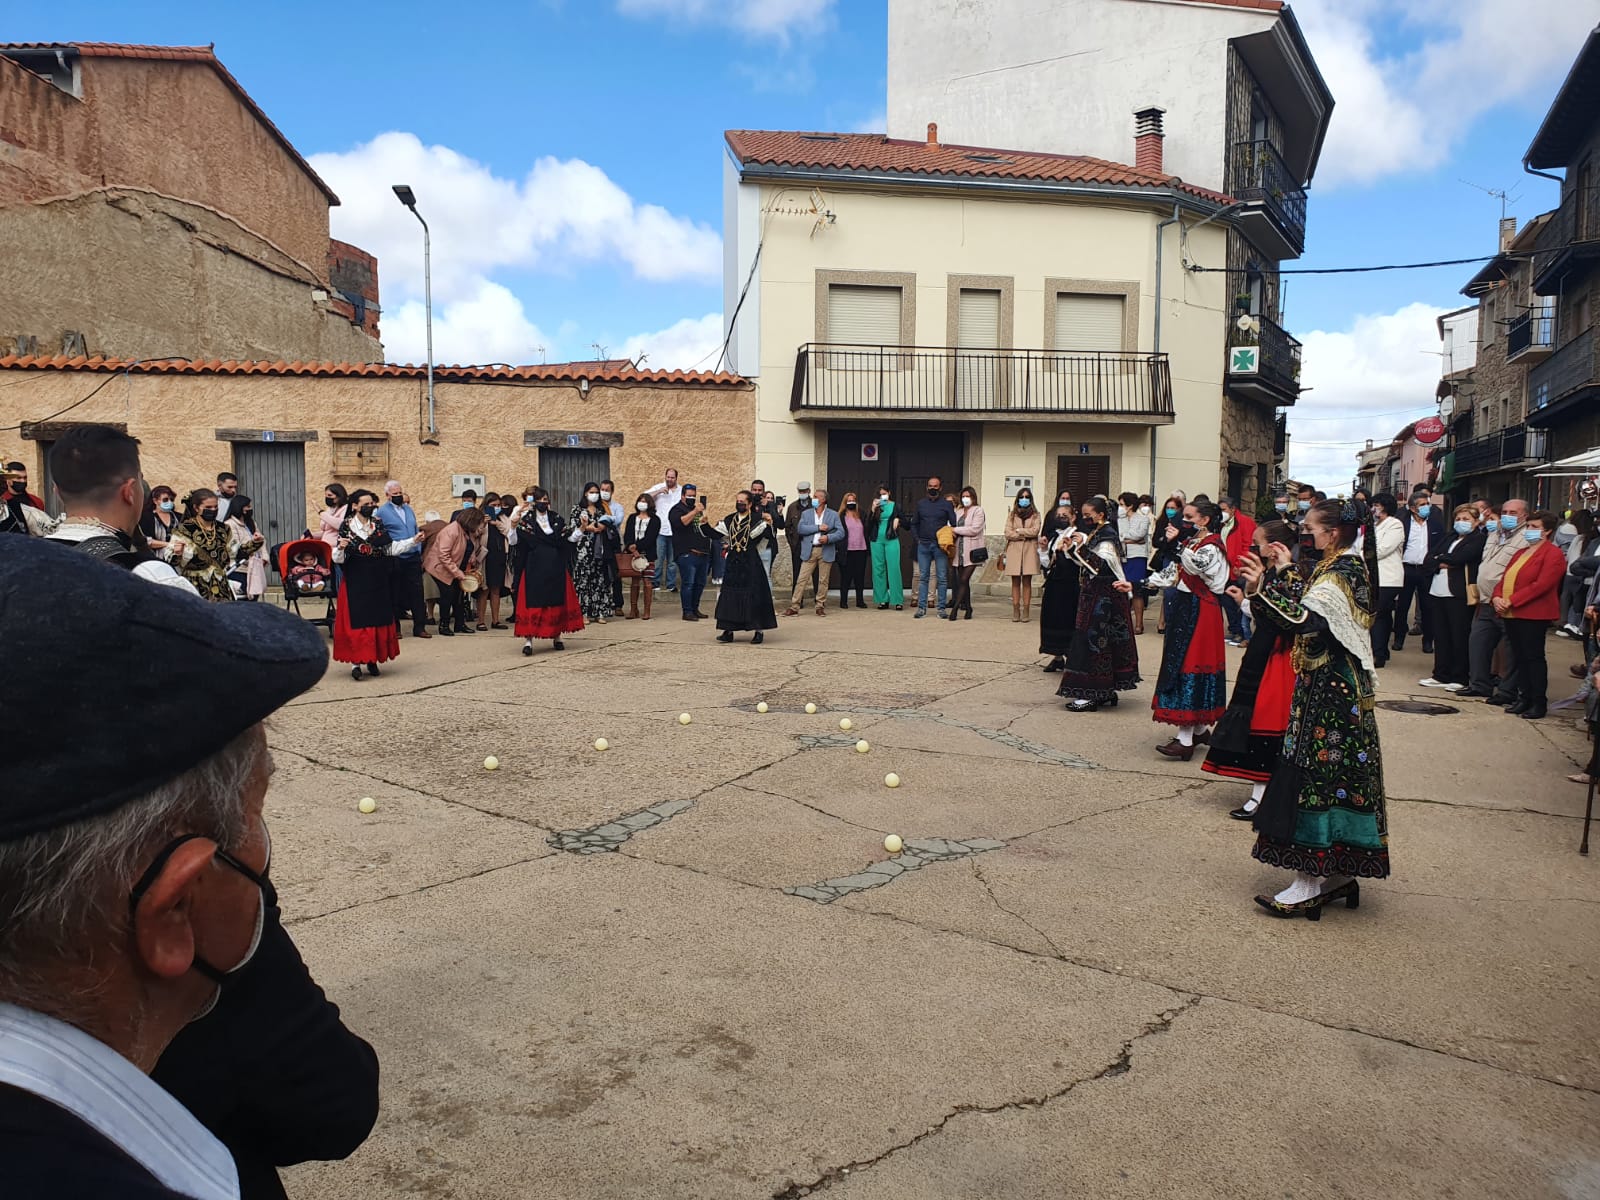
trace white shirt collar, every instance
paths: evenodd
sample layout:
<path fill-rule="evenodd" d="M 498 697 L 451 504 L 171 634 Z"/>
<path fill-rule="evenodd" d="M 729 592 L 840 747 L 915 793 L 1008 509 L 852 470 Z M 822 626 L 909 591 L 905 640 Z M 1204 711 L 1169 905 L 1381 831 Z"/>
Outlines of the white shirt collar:
<path fill-rule="evenodd" d="M 73 1114 L 122 1150 L 168 1189 L 199 1200 L 240 1200 L 237 1171 L 230 1152 L 175 1099 L 127 1059 L 83 1031 L 48 1016 L 0 1002 L 0 1081 L 42 1098 Z"/>

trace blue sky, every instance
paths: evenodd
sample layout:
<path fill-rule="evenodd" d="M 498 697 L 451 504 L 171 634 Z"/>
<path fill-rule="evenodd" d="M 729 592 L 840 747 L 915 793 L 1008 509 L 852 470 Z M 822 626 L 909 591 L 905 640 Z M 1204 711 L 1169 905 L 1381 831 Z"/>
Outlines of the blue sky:
<path fill-rule="evenodd" d="M 648 366 L 691 366 L 720 341 L 721 131 L 733 127 L 855 130 L 880 126 L 885 103 L 886 5 L 882 0 L 528 0 L 490 5 L 278 3 L 228 6 L 191 0 L 43 3 L 13 0 L 6 39 L 215 44 L 220 58 L 346 201 L 333 215 L 333 231 L 379 254 L 389 357 L 421 357 L 419 230 L 388 193 L 391 182 L 411 182 L 435 231 L 436 341 L 440 360 L 531 361 L 592 356 L 597 342 L 613 355 L 649 353 Z M 1301 0 L 1293 5 L 1339 104 L 1312 196 L 1305 268 L 1456 258 L 1491 252 L 1501 203 L 1464 182 L 1513 191 L 1512 213 L 1526 219 L 1553 205 L 1556 185 L 1522 174 L 1520 157 L 1587 29 L 1600 19 L 1600 0 L 1519 0 L 1517 37 L 1508 39 L 1503 6 L 1488 0 Z M 1331 484 L 1350 478 L 1354 446 L 1333 444 L 1386 435 L 1426 408 L 1438 370 L 1432 316 L 1459 305 L 1467 268 L 1287 281 L 1287 325 L 1306 340 L 1306 382 L 1313 388 L 1293 415 L 1297 470 Z"/>

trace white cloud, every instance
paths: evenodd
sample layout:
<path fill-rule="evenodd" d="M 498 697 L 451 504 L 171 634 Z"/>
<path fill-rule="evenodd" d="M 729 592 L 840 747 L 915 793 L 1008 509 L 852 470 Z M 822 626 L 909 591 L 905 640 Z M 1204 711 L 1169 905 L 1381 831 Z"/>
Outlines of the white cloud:
<path fill-rule="evenodd" d="M 1410 422 L 1435 411 L 1435 394 L 1440 375 L 1440 342 L 1436 321 L 1444 310 L 1417 301 L 1391 313 L 1359 315 L 1346 331 L 1316 331 L 1303 335 L 1302 385 L 1308 390 L 1288 417 L 1292 441 L 1287 474 L 1329 492 L 1348 491 L 1356 470 L 1356 456 L 1368 438 L 1381 445 Z"/>
<path fill-rule="evenodd" d="M 515 365 L 540 363 L 549 359 L 556 342 L 529 320 L 520 300 L 504 285 L 482 280 L 474 293 L 459 297 L 434 313 L 434 354 L 436 363 L 484 364 L 500 362 Z M 423 302 L 413 299 L 386 309 L 382 319 L 382 335 L 388 362 L 426 363 L 426 314 Z"/>
<path fill-rule="evenodd" d="M 423 289 L 420 228 L 391 192 L 391 184 L 408 183 L 416 189 L 418 209 L 432 229 L 434 298 L 443 303 L 479 294 L 486 279 L 497 269 L 540 267 L 557 270 L 588 262 L 621 262 L 642 280 L 711 282 L 721 277 L 721 246 L 718 232 L 653 204 L 639 204 L 600 169 L 580 160 L 538 159 L 521 182 L 496 176 L 488 167 L 443 145 L 425 146 L 413 133 L 389 132 L 347 152 L 312 155 L 312 163 L 344 201 L 330 213 L 333 234 L 379 256 L 381 292 L 392 299 L 419 297 Z"/>
<path fill-rule="evenodd" d="M 1563 76 L 1600 14 L 1596 0 L 1520 0 L 1512 10 L 1496 0 L 1297 0 L 1295 7 L 1313 53 L 1337 101 L 1317 181 L 1320 185 L 1366 184 L 1389 175 L 1432 168 L 1444 162 L 1480 116 L 1501 105 L 1545 98 Z M 1400 53 L 1386 52 L 1379 31 L 1397 27 L 1416 46 Z"/>
<path fill-rule="evenodd" d="M 637 360 L 641 354 L 649 356 L 642 369 L 714 370 L 724 337 L 722 313 L 712 313 L 699 318 L 685 318 L 660 331 L 630 337 L 623 345 L 622 355 Z"/>
<path fill-rule="evenodd" d="M 718 23 L 753 36 L 787 39 L 791 34 L 813 32 L 825 28 L 832 15 L 835 0 L 618 0 L 617 8 L 624 16 L 661 17 L 687 24 Z"/>

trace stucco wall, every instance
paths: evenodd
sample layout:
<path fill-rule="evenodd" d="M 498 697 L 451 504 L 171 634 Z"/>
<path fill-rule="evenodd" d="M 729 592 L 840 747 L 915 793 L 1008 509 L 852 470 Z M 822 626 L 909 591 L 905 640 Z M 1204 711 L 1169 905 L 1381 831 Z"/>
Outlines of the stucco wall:
<path fill-rule="evenodd" d="M 10 352 L 13 338 L 36 337 L 39 355 L 61 353 L 63 331 L 83 333 L 89 354 L 130 359 L 172 355 L 201 359 L 373 362 L 383 356 L 379 342 L 312 294 L 323 286 L 308 269 L 233 221 L 201 207 L 147 191 L 111 188 L 68 199 L 0 205 L 0 353 Z"/>
<path fill-rule="evenodd" d="M 888 131 L 891 138 L 922 139 L 928 122 L 938 122 L 941 142 L 1081 154 L 1130 163 L 1134 161 L 1134 111 L 1153 105 L 1166 108 L 1165 170 L 1201 186 L 1224 190 L 1228 40 L 1271 28 L 1277 14 L 1258 10 L 1179 5 L 1155 0 L 1088 0 L 1020 5 L 1013 0 L 889 0 Z"/>
<path fill-rule="evenodd" d="M 829 269 L 909 274 L 915 277 L 914 343 L 925 346 L 948 345 L 951 275 L 1003 276 L 1014 280 L 1011 346 L 1038 349 L 1047 347 L 1047 280 L 1058 278 L 1129 285 L 1137 290 L 1135 339 L 1127 350 L 1154 349 L 1156 226 L 1163 216 L 1149 210 L 1099 204 L 830 189 L 826 197 L 838 220 L 812 237 L 812 220 L 778 214 L 767 227 L 760 272 L 760 413 L 757 429 L 758 458 L 787 487 L 812 476 L 826 448 L 826 424 L 792 420 L 789 405 L 797 349 L 817 337 L 817 273 Z M 1158 488 L 1217 491 L 1226 287 L 1223 273 L 1187 275 L 1178 263 L 1176 230 L 1166 230 L 1162 350 L 1170 354 L 1177 422 L 1157 431 Z M 1114 441 L 1124 447 L 1121 467 L 1127 488 L 1149 489 L 1148 427 L 1067 419 L 1015 428 L 985 422 L 980 487 L 985 495 L 1000 494 L 1004 475 L 1020 473 L 1054 479 L 1046 442 Z M 1195 262 L 1221 265 L 1225 255 L 1224 231 L 1214 223 L 1192 233 L 1188 248 Z M 783 189 L 762 188 L 761 209 L 783 199 Z"/>
<path fill-rule="evenodd" d="M 329 235 L 328 199 L 275 137 L 206 63 L 89 57 L 81 59 L 82 99 L 76 99 L 8 60 L 0 60 L 0 152 L 16 172 L 0 171 L 0 199 L 37 199 L 109 184 L 137 185 L 193 200 L 231 215 L 318 272 L 324 271 Z"/>
<path fill-rule="evenodd" d="M 115 378 L 91 400 L 72 411 L 71 420 L 121 422 L 141 441 L 145 476 L 153 484 L 165 482 L 179 489 L 212 484 L 217 472 L 234 468 L 233 443 L 217 440 L 217 429 L 315 430 L 319 440 L 305 443 L 308 523 L 320 505 L 322 488 L 333 476 L 331 431 L 389 430 L 390 475 L 405 482 L 418 511 L 451 509 L 450 476 L 457 473 L 484 473 L 489 490 L 513 490 L 538 480 L 539 450 L 524 447 L 524 430 L 549 429 L 623 434 L 623 444 L 610 452 L 611 471 L 625 505 L 673 466 L 731 510 L 732 495 L 755 475 L 753 389 L 748 386 L 594 385 L 586 402 L 572 384 L 437 383 L 438 446 L 421 445 L 417 435 L 425 386 L 420 378 L 364 378 L 133 374 Z M 0 369 L 0 427 L 41 419 L 75 402 L 109 378 L 104 372 Z M 39 443 L 0 433 L 0 459 L 19 458 L 28 463 L 36 480 L 44 478 Z M 336 477 L 348 487 L 365 486 L 381 492 L 384 478 Z"/>

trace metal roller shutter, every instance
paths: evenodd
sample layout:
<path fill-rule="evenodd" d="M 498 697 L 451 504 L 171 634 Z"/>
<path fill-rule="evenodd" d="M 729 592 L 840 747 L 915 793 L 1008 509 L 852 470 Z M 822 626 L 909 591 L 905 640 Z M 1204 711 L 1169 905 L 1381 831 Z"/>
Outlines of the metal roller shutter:
<path fill-rule="evenodd" d="M 1055 337 L 1055 349 L 1062 352 L 1083 351 L 1119 352 L 1124 350 L 1123 338 L 1125 299 L 1121 296 L 1074 293 L 1060 293 L 1057 298 Z"/>
<path fill-rule="evenodd" d="M 900 288 L 836 284 L 831 284 L 828 293 L 828 340 L 834 343 L 885 346 L 901 345 L 901 314 L 902 296 Z"/>

